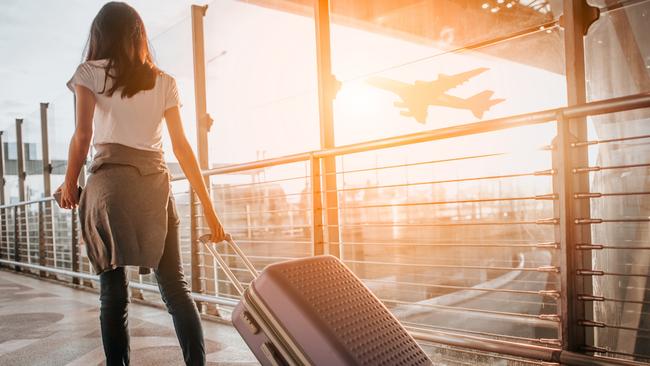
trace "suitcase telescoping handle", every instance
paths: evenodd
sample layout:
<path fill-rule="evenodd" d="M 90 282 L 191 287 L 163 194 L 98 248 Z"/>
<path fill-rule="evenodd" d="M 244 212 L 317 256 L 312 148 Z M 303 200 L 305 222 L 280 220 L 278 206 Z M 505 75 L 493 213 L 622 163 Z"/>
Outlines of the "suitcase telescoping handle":
<path fill-rule="evenodd" d="M 244 291 L 244 287 L 236 277 L 219 252 L 217 251 L 215 243 L 211 242 L 211 234 L 205 234 L 200 237 L 199 240 L 204 245 L 217 261 L 224 272 L 240 294 L 243 295 Z M 226 234 L 225 242 L 234 250 L 236 254 L 243 262 L 248 271 L 252 274 L 254 280 L 258 275 L 253 265 L 243 252 L 238 245 L 232 238 L 230 234 Z"/>

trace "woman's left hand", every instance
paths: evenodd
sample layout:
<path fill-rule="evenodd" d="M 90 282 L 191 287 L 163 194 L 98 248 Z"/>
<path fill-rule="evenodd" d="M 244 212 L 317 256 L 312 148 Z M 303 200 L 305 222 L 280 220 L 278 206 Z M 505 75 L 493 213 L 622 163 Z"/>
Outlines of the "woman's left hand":
<path fill-rule="evenodd" d="M 57 189 L 61 191 L 61 208 L 72 209 L 76 208 L 79 202 L 79 195 L 78 189 L 76 183 L 72 184 L 66 182 Z"/>

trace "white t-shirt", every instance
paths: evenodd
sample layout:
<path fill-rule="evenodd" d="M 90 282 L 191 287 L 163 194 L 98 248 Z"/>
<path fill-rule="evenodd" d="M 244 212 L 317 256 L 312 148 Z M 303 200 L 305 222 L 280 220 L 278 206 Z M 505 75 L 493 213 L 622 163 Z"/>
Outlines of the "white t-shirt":
<path fill-rule="evenodd" d="M 131 147 L 144 150 L 162 151 L 162 122 L 165 110 L 180 104 L 178 92 L 175 79 L 171 76 L 161 72 L 157 77 L 155 85 L 152 89 L 141 91 L 129 98 L 121 98 L 121 88 L 117 90 L 109 97 L 105 92 L 100 94 L 101 90 L 108 91 L 113 82 L 111 78 L 106 79 L 106 88 L 104 88 L 105 68 L 108 60 L 87 61 L 79 65 L 72 77 L 67 84 L 68 88 L 74 92 L 75 85 L 81 85 L 92 91 L 96 98 L 96 106 L 94 112 L 94 130 L 93 145 L 104 143 L 117 143 Z"/>

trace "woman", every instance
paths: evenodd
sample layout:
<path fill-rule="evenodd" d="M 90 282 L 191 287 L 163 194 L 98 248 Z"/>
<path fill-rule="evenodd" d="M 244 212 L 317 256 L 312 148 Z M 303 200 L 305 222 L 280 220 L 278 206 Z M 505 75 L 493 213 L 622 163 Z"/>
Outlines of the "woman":
<path fill-rule="evenodd" d="M 69 158 L 65 181 L 61 188 L 61 206 L 72 209 L 78 205 L 82 233 L 90 261 L 100 278 L 100 323 L 107 365 L 129 365 L 129 336 L 127 326 L 128 281 L 125 271 L 127 265 L 153 269 L 164 301 L 173 320 L 186 365 L 205 365 L 204 341 L 199 315 L 184 276 L 179 251 L 179 222 L 173 197 L 170 193 L 170 175 L 163 156 L 161 136 L 163 117 L 166 122 L 175 156 L 203 206 L 205 216 L 215 242 L 224 240 L 225 234 L 213 208 L 193 152 L 184 134 L 179 111 L 179 98 L 174 78 L 158 69 L 153 62 L 142 20 L 136 11 L 125 3 L 111 2 L 104 5 L 93 21 L 85 54 L 86 61 L 80 65 L 67 85 L 75 93 L 77 125 L 69 147 Z M 77 180 L 93 134 L 93 145 L 97 152 L 89 168 L 90 175 L 81 197 L 77 197 Z"/>

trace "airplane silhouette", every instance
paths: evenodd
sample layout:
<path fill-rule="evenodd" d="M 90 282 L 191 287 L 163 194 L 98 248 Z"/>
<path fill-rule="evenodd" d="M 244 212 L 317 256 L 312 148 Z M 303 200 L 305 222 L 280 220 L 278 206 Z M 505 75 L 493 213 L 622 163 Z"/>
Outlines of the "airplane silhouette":
<path fill-rule="evenodd" d="M 428 82 L 419 80 L 412 84 L 381 77 L 372 77 L 367 80 L 369 84 L 396 94 L 400 97 L 402 101 L 397 101 L 393 104 L 401 109 L 400 114 L 407 117 L 414 117 L 421 125 L 426 122 L 429 105 L 433 105 L 470 110 L 477 118 L 481 119 L 484 113 L 493 106 L 504 101 L 506 99 L 491 99 L 493 91 L 487 90 L 465 99 L 447 94 L 446 92 L 464 83 L 473 77 L 487 71 L 489 68 L 478 68 L 462 73 L 451 75 L 439 74 L 437 80 Z"/>

